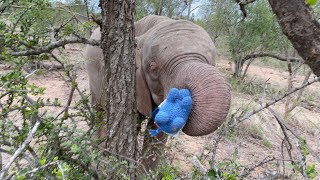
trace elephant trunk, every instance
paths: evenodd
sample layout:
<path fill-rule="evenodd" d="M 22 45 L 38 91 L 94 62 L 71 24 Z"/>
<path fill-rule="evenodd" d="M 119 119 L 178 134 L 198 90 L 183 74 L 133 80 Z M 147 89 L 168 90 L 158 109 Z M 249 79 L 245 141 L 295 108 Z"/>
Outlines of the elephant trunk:
<path fill-rule="evenodd" d="M 192 93 L 192 110 L 186 125 L 183 127 L 183 132 L 191 136 L 198 136 L 210 134 L 219 127 L 225 120 L 229 110 L 231 98 L 231 92 L 230 87 L 223 75 L 219 73 L 216 67 L 199 61 L 188 61 L 174 65 L 169 68 L 169 72 L 165 73 L 168 77 L 165 77 L 164 89 L 165 95 L 172 87 L 181 88 L 188 88 Z"/>

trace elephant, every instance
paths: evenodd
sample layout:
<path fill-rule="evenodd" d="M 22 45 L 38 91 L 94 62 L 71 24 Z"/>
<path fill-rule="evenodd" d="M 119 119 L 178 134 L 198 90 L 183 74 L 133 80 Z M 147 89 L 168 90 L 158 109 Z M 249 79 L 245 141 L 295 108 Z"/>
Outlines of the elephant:
<path fill-rule="evenodd" d="M 189 89 L 192 93 L 192 108 L 187 122 L 182 131 L 186 134 L 192 136 L 200 136 L 209 134 L 216 130 L 225 120 L 230 107 L 231 95 L 231 91 L 230 86 L 225 77 L 220 73 L 215 65 L 215 57 L 216 53 L 215 46 L 207 32 L 199 26 L 187 20 L 174 20 L 167 17 L 152 15 L 148 15 L 135 23 L 136 48 L 135 49 L 136 73 L 136 91 L 137 111 L 143 115 L 151 117 L 152 109 L 160 104 L 165 100 L 166 96 L 171 88 L 184 88 Z M 85 55 L 88 60 L 87 65 L 91 95 L 91 100 L 94 105 L 102 107 L 105 106 L 103 93 L 104 87 L 103 76 L 104 72 L 102 51 L 99 47 L 88 45 L 85 51 Z M 90 38 L 99 41 L 101 37 L 100 29 L 96 28 Z"/>

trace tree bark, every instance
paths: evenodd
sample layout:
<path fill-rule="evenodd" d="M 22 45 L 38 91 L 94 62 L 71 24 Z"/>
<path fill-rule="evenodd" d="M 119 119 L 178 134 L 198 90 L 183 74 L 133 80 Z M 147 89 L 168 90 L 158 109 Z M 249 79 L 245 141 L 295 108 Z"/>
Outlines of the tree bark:
<path fill-rule="evenodd" d="M 312 14 L 310 7 L 305 3 L 305 0 L 268 0 L 271 6 L 273 11 L 276 15 L 283 32 L 288 38 L 291 42 L 299 54 L 305 61 L 316 75 L 320 77 L 320 25 L 316 18 Z"/>
<path fill-rule="evenodd" d="M 102 10 L 102 42 L 101 46 L 103 50 L 105 67 L 105 79 L 106 85 L 105 89 L 106 95 L 106 100 L 105 114 L 102 127 L 105 132 L 106 139 L 105 144 L 105 149 L 109 152 L 105 155 L 119 154 L 119 156 L 114 158 L 122 162 L 124 159 L 119 157 L 123 156 L 133 160 L 126 165 L 121 167 L 121 174 L 117 174 L 118 168 L 108 174 L 108 179 L 117 179 L 117 177 L 125 175 L 131 179 L 135 179 L 136 170 L 134 169 L 137 149 L 136 146 L 136 125 L 137 115 L 135 96 L 135 75 L 134 42 L 134 16 L 135 0 L 101 0 L 100 2 Z"/>

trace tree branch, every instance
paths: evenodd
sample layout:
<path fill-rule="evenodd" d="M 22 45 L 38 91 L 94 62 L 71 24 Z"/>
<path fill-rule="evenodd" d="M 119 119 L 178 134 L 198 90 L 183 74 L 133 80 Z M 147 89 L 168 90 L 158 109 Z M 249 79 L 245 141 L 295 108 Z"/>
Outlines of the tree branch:
<path fill-rule="evenodd" d="M 290 127 L 286 124 L 283 118 L 270 108 L 267 109 L 273 114 L 273 115 L 276 119 L 279 124 L 280 125 L 284 127 L 286 129 L 299 140 L 303 139 Z M 307 145 L 309 144 L 305 144 L 305 146 L 310 154 L 319 162 L 320 162 L 320 157 Z"/>
<path fill-rule="evenodd" d="M 313 14 L 311 9 L 304 0 L 268 0 L 274 13 L 275 13 L 281 28 L 283 32 L 288 38 L 291 42 L 299 54 L 305 61 L 310 67 L 317 76 L 320 76 L 320 24 Z"/>
<path fill-rule="evenodd" d="M 4 1 L 4 2 L 0 7 L 0 15 L 2 13 L 9 7 L 13 4 L 17 2 L 19 0 L 12 0 L 14 1 L 9 2 L 11 1 Z"/>
<path fill-rule="evenodd" d="M 290 91 L 279 97 L 274 99 L 275 100 L 270 101 L 262 106 L 260 108 L 250 112 L 246 114 L 239 120 L 240 122 L 246 119 L 247 119 L 253 115 L 256 114 L 261 111 L 278 102 L 288 96 L 308 86 L 316 82 L 320 81 L 320 77 L 315 77 L 315 79 L 310 82 L 308 82 L 299 87 L 295 88 Z"/>
<path fill-rule="evenodd" d="M 15 56 L 24 56 L 39 55 L 43 53 L 50 53 L 53 49 L 64 46 L 65 45 L 75 43 L 80 43 L 89 44 L 95 46 L 99 46 L 100 42 L 99 42 L 95 40 L 90 40 L 85 38 L 73 37 L 68 37 L 70 38 L 65 38 L 65 39 L 53 42 L 52 42 L 46 46 L 38 48 L 38 49 L 27 50 L 25 51 L 14 52 L 10 55 Z"/>
<path fill-rule="evenodd" d="M 196 156 L 193 156 L 192 161 L 193 165 L 201 172 L 204 177 L 208 176 L 207 175 L 207 170 L 203 164 L 202 164 Z"/>
<path fill-rule="evenodd" d="M 232 114 L 230 120 L 222 126 L 215 132 L 217 132 L 216 136 L 213 141 L 212 156 L 211 167 L 215 167 L 215 162 L 216 150 L 218 146 L 218 145 L 222 138 L 230 129 L 235 128 L 237 124 L 247 119 L 265 109 L 285 98 L 290 95 L 314 83 L 320 81 L 320 77 L 315 77 L 315 79 L 310 82 L 307 82 L 299 87 L 295 88 L 281 96 L 270 101 L 259 108 L 250 112 L 244 113 L 246 112 L 241 112 L 240 116 L 235 117 L 237 113 L 238 115 L 239 110 L 235 113 Z M 312 151 L 312 149 L 307 146 L 309 152 L 319 161 L 320 158 Z M 287 129 L 292 133 L 294 133 L 294 132 L 290 130 L 287 126 L 284 127 Z M 297 134 L 293 134 L 297 137 L 298 137 Z"/>
<path fill-rule="evenodd" d="M 236 0 L 237 5 L 238 4 L 243 15 L 243 17 L 241 21 L 243 21 L 247 16 L 247 12 L 245 8 L 245 6 L 256 1 L 257 0 L 247 0 L 243 1 L 239 0 Z"/>
<path fill-rule="evenodd" d="M 146 174 L 148 175 L 149 174 L 148 171 L 147 171 L 145 166 L 141 163 L 140 162 L 133 159 L 124 155 L 113 152 L 98 145 L 94 144 L 89 144 L 92 145 L 100 150 L 111 154 L 112 155 L 120 157 L 128 161 L 133 162 L 141 166 Z"/>
<path fill-rule="evenodd" d="M 29 133 L 28 136 L 19 148 L 18 148 L 10 159 L 9 161 L 0 172 L 0 179 L 3 179 L 4 176 L 6 171 L 8 171 L 11 166 L 16 159 L 22 154 L 26 147 L 27 148 L 31 142 L 33 138 L 33 136 L 37 130 L 41 123 L 41 121 L 40 117 L 36 116 L 36 122 L 35 124 Z M 35 105 L 34 99 L 33 101 L 29 96 L 28 98 L 28 96 L 24 96 L 24 99 L 33 106 Z"/>
<path fill-rule="evenodd" d="M 264 57 L 269 57 L 277 59 L 281 61 L 287 61 L 288 58 L 287 57 L 283 57 L 281 56 L 268 53 L 259 53 L 255 54 L 252 54 L 248 55 L 241 59 L 244 61 L 255 58 Z M 302 59 L 293 57 L 289 57 L 290 62 L 302 62 L 300 61 L 304 62 L 304 60 Z"/>
<path fill-rule="evenodd" d="M 24 149 L 29 145 L 33 138 L 34 133 L 36 132 L 41 122 L 38 119 L 37 121 L 32 129 L 29 133 L 28 137 L 26 139 L 22 144 L 15 152 L 13 156 L 11 157 L 9 161 L 0 172 L 1 173 L 0 175 L 0 179 L 3 179 L 3 177 L 5 173 L 10 167 L 14 161 L 15 161 L 17 157 L 19 157 L 22 152 L 23 154 Z"/>

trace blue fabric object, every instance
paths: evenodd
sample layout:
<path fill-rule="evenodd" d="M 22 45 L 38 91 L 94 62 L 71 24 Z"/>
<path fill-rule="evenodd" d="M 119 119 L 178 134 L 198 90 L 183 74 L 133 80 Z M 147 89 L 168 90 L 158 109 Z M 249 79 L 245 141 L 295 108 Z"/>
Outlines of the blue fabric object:
<path fill-rule="evenodd" d="M 152 117 L 158 127 L 158 129 L 149 131 L 151 136 L 153 137 L 157 135 L 157 134 L 161 132 L 165 132 L 165 133 L 173 136 L 177 135 L 182 128 L 183 128 L 187 121 L 192 107 L 192 98 L 190 90 L 186 89 L 182 89 L 178 90 L 177 88 L 172 88 L 169 92 L 166 100 L 157 107 L 152 113 Z"/>

